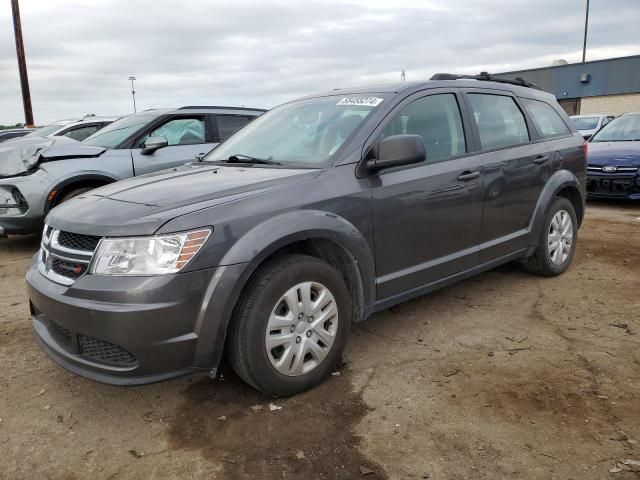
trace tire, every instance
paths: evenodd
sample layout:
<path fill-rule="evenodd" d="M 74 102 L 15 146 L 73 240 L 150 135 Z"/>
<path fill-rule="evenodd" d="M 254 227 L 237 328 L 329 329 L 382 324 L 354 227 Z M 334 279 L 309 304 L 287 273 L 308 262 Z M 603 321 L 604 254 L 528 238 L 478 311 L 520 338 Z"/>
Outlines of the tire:
<path fill-rule="evenodd" d="M 95 188 L 96 187 L 82 187 L 69 191 L 62 195 L 56 203 L 56 206 L 61 204 L 71 199 Z"/>
<path fill-rule="evenodd" d="M 235 309 L 228 335 L 228 358 L 233 368 L 242 379 L 255 388 L 269 395 L 285 397 L 305 391 L 317 385 L 334 370 L 339 362 L 350 330 L 352 313 L 352 303 L 349 291 L 341 275 L 326 262 L 311 256 L 294 254 L 276 257 L 258 268 L 246 288 Z M 298 296 L 303 290 L 308 292 L 309 308 L 303 308 Z M 318 309 L 324 305 L 323 311 L 313 309 L 314 304 Z"/>
<path fill-rule="evenodd" d="M 558 197 L 547 211 L 538 242 L 538 246 L 535 254 L 524 263 L 526 269 L 533 274 L 549 277 L 560 275 L 569 267 L 575 254 L 578 230 L 575 210 L 571 202 L 567 199 L 563 197 Z M 558 231 L 557 227 L 558 223 L 553 224 L 554 219 L 562 218 L 562 211 L 569 217 L 564 217 L 566 222 L 570 222 L 571 232 L 570 245 L 568 249 L 562 247 L 566 244 L 567 236 L 560 234 L 559 247 L 561 255 L 558 254 L 558 250 L 553 248 L 551 244 L 551 237 L 555 231 Z"/>

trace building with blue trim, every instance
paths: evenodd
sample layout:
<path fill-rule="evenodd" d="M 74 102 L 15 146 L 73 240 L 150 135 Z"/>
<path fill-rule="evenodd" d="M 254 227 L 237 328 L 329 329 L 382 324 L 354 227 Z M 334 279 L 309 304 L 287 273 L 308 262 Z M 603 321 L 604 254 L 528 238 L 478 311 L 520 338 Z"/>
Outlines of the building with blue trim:
<path fill-rule="evenodd" d="M 571 115 L 578 114 L 594 114 L 599 113 L 617 115 L 632 111 L 640 111 L 640 55 L 593 61 L 583 63 L 555 65 L 548 67 L 502 73 L 497 76 L 513 79 L 519 77 L 536 84 L 544 90 L 554 94 L 567 113 Z"/>

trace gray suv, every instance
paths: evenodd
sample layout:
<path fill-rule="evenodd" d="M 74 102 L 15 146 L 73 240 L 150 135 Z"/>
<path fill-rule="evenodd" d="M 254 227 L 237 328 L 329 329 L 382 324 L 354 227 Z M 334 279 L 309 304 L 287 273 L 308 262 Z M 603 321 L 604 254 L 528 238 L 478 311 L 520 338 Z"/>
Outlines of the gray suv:
<path fill-rule="evenodd" d="M 248 108 L 192 106 L 177 109 L 149 110 L 124 117 L 101 129 L 79 143 L 58 136 L 21 149 L 12 148 L 3 156 L 0 148 L 0 235 L 33 233 L 41 231 L 44 217 L 50 209 L 86 191 L 123 179 L 181 165 L 205 154 L 253 119 L 262 114 L 265 110 Z M 28 136 L 15 142 L 26 142 Z"/>
<path fill-rule="evenodd" d="M 211 152 L 201 162 L 103 187 L 57 207 L 47 217 L 41 249 L 34 257 L 26 275 L 34 332 L 40 346 L 54 361 L 73 372 L 98 381 L 121 385 L 142 384 L 195 373 L 215 375 L 224 353 L 237 373 L 257 390 L 284 397 L 311 388 L 335 369 L 352 325 L 376 312 L 510 261 L 521 260 L 529 271 L 546 276 L 560 275 L 571 264 L 584 211 L 586 167 L 584 141 L 553 97 L 520 80 L 509 84 L 485 74 L 470 78 L 441 74 L 430 81 L 339 90 L 286 103 L 260 117 Z"/>

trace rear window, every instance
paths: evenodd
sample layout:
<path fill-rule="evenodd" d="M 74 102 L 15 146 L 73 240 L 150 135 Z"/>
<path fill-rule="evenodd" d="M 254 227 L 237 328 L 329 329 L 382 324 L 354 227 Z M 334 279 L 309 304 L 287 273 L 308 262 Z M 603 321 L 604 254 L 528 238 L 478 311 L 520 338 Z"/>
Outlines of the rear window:
<path fill-rule="evenodd" d="M 592 130 L 597 128 L 599 117 L 570 117 L 576 129 L 581 130 Z"/>
<path fill-rule="evenodd" d="M 219 139 L 220 143 L 230 137 L 245 125 L 250 122 L 250 118 L 246 116 L 234 115 L 217 115 L 216 120 Z"/>
<path fill-rule="evenodd" d="M 492 94 L 479 94 L 471 93 L 469 97 L 480 138 L 482 149 L 491 149 L 502 148 L 527 143 L 530 139 L 524 116 L 512 97 Z"/>
<path fill-rule="evenodd" d="M 544 138 L 550 138 L 571 135 L 570 129 L 564 122 L 558 113 L 549 105 L 545 102 L 524 98 L 522 100 L 537 129 Z"/>

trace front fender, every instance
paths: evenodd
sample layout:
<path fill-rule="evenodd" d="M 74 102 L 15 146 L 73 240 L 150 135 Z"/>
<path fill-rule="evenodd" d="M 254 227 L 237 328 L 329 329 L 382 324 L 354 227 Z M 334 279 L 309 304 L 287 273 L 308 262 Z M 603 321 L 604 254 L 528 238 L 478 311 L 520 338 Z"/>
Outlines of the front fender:
<path fill-rule="evenodd" d="M 549 178 L 540 194 L 529 224 L 529 239 L 528 243 L 531 249 L 535 249 L 539 241 L 541 230 L 543 227 L 545 216 L 547 210 L 560 191 L 568 187 L 575 188 L 580 196 L 582 204 L 582 210 L 584 213 L 585 197 L 583 187 L 575 174 L 568 170 L 558 170 Z M 581 223 L 580 212 L 575 212 L 579 216 L 578 221 Z"/>

